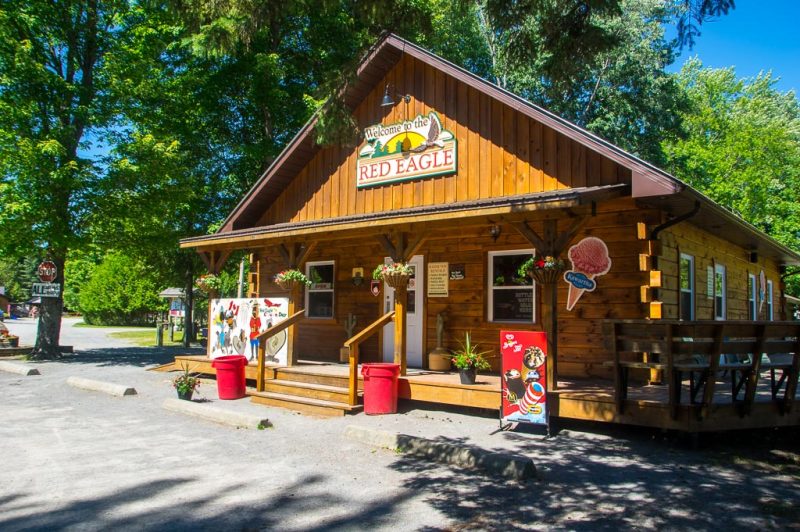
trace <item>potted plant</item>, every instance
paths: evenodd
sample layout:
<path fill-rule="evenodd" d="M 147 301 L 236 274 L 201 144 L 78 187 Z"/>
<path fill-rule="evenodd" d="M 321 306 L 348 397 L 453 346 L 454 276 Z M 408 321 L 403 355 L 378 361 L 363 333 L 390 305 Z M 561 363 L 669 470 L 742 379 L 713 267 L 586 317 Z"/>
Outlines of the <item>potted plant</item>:
<path fill-rule="evenodd" d="M 300 271 L 296 269 L 286 269 L 275 275 L 274 280 L 283 290 L 290 290 L 296 285 L 301 284 L 306 286 L 311 284 L 308 278 Z"/>
<path fill-rule="evenodd" d="M 172 386 L 176 389 L 179 399 L 186 400 L 191 400 L 193 393 L 200 385 L 200 380 L 198 376 L 191 374 L 188 365 L 183 365 L 183 372 L 172 380 Z"/>
<path fill-rule="evenodd" d="M 393 288 L 406 288 L 413 273 L 413 269 L 409 264 L 402 262 L 394 262 L 390 264 L 381 264 L 377 266 L 373 272 L 373 279 L 383 281 Z"/>
<path fill-rule="evenodd" d="M 520 266 L 518 273 L 521 276 L 529 276 L 537 282 L 543 284 L 552 284 L 558 281 L 565 269 L 565 264 L 564 260 L 551 256 L 543 256 L 535 255 Z"/>
<path fill-rule="evenodd" d="M 460 348 L 452 352 L 452 363 L 459 371 L 461 382 L 463 384 L 474 384 L 477 370 L 485 370 L 491 367 L 484 357 L 489 351 L 478 351 L 478 345 L 471 342 L 470 334 L 468 331 L 465 335 L 465 341 L 460 344 Z"/>
<path fill-rule="evenodd" d="M 218 276 L 211 273 L 199 276 L 195 281 L 195 285 L 202 291 L 207 294 L 211 293 L 213 291 L 218 291 L 221 287 L 221 278 Z"/>

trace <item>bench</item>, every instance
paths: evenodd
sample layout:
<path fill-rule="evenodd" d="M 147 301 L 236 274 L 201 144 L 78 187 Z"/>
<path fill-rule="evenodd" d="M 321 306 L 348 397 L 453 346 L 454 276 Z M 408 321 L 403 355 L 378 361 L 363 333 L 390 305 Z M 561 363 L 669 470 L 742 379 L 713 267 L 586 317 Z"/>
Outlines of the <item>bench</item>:
<path fill-rule="evenodd" d="M 613 368 L 615 379 L 615 396 L 617 411 L 622 415 L 627 401 L 630 369 L 663 370 L 667 381 L 672 419 L 677 417 L 684 376 L 689 377 L 689 403 L 699 407 L 697 411 L 700 420 L 707 416 L 719 375 L 731 375 L 731 402 L 737 405 L 742 416 L 750 413 L 762 372 L 769 371 L 772 400 L 778 401 L 781 414 L 790 413 L 795 396 L 800 366 L 800 322 L 710 321 L 683 322 L 679 321 L 616 320 L 604 322 L 607 347 L 614 352 L 614 359 L 605 363 Z"/>

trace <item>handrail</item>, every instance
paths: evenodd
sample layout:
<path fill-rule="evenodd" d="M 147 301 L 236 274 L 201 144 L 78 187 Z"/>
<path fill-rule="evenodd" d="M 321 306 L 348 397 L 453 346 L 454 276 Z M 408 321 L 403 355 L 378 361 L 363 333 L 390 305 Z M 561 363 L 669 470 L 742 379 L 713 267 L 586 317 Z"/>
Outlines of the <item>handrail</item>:
<path fill-rule="evenodd" d="M 256 382 L 258 391 L 264 391 L 264 378 L 265 358 L 266 340 L 279 333 L 303 319 L 306 309 L 302 309 L 286 319 L 285 319 L 268 329 L 257 337 L 259 344 L 257 377 Z"/>
<path fill-rule="evenodd" d="M 350 406 L 357 405 L 357 370 L 359 355 L 359 345 L 374 334 L 384 326 L 394 319 L 395 311 L 390 311 L 373 322 L 344 343 L 344 347 L 349 349 L 349 370 L 348 393 L 348 401 Z"/>

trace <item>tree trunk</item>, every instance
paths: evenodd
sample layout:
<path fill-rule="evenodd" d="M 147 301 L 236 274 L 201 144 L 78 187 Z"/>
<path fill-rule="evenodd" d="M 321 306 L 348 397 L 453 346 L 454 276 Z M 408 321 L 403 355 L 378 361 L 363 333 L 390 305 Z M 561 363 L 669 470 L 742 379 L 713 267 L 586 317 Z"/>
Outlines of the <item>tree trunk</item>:
<path fill-rule="evenodd" d="M 63 292 L 64 288 L 63 275 L 65 258 L 61 256 L 49 258 L 56 264 L 58 273 L 54 282 L 60 283 L 59 297 L 42 297 L 41 301 L 36 344 L 31 357 L 37 359 L 55 359 L 61 356 L 59 348 L 61 323 L 63 304 Z"/>

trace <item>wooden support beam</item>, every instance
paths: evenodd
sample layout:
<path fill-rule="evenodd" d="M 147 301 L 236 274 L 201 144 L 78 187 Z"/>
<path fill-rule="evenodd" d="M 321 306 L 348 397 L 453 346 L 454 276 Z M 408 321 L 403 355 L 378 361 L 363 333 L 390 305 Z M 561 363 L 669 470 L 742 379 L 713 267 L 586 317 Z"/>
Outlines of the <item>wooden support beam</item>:
<path fill-rule="evenodd" d="M 525 238 L 535 249 L 541 253 L 545 253 L 548 247 L 545 240 L 534 230 L 528 226 L 527 222 L 523 221 L 511 223 L 511 226 Z"/>
<path fill-rule="evenodd" d="M 571 242 L 575 237 L 585 226 L 591 218 L 591 215 L 587 215 L 574 219 L 569 229 L 568 229 L 560 234 L 555 241 L 552 251 L 552 255 L 555 256 L 561 255 L 564 250 Z"/>
<path fill-rule="evenodd" d="M 395 287 L 395 308 L 394 349 L 394 363 L 400 365 L 400 375 L 405 377 L 407 365 L 406 347 L 407 341 L 407 287 Z"/>
<path fill-rule="evenodd" d="M 384 249 L 386 253 L 389 257 L 394 257 L 396 254 L 396 249 L 389 236 L 385 234 L 380 234 L 375 236 Z"/>
<path fill-rule="evenodd" d="M 291 257 L 290 259 L 289 251 L 285 245 L 285 244 L 281 243 L 276 246 L 281 256 L 283 261 L 286 266 L 290 266 L 291 262 Z"/>
<path fill-rule="evenodd" d="M 716 374 L 719 367 L 719 359 L 722 352 L 722 347 L 724 339 L 724 333 L 725 327 L 721 325 L 716 329 L 712 348 L 709 355 L 710 357 L 707 379 L 706 380 L 702 403 L 698 412 L 698 417 L 701 421 L 707 417 L 712 403 L 717 378 Z"/>
<path fill-rule="evenodd" d="M 314 240 L 306 243 L 304 247 L 301 248 L 299 244 L 297 244 L 296 259 L 295 267 L 300 268 L 304 265 L 312 251 L 317 247 L 318 241 Z"/>
<path fill-rule="evenodd" d="M 408 244 L 405 254 L 405 261 L 411 260 L 417 253 L 420 249 L 424 243 L 427 238 L 427 234 L 423 233 L 418 235 L 412 240 Z"/>

